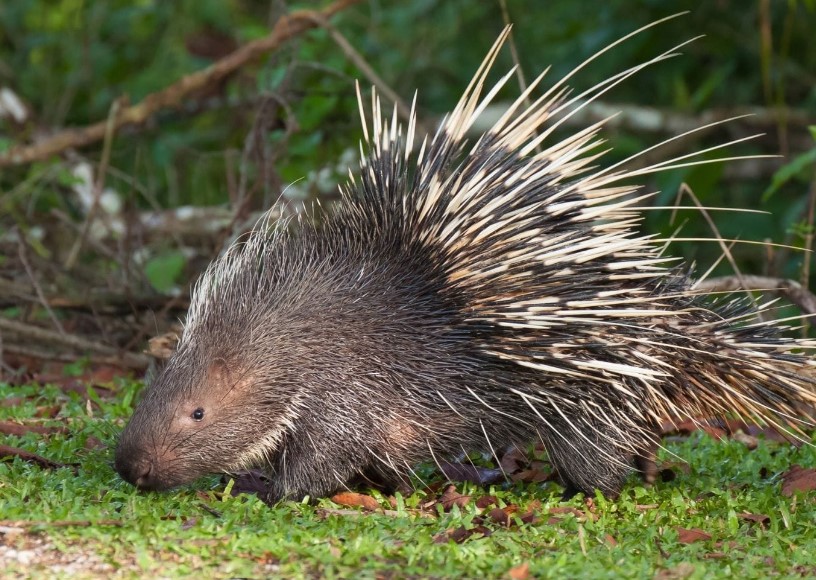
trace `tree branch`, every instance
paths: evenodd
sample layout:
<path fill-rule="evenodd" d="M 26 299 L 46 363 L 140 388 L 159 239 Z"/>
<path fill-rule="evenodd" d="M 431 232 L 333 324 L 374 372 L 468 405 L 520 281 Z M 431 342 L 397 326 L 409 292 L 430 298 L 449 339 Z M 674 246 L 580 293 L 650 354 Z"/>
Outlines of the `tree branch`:
<path fill-rule="evenodd" d="M 729 276 L 709 279 L 697 283 L 695 287 L 706 292 L 727 292 L 743 290 L 769 292 L 783 296 L 807 314 L 816 314 L 816 296 L 796 281 L 792 280 L 761 276 L 743 275 L 741 279 L 735 276 Z"/>
<path fill-rule="evenodd" d="M 13 147 L 0 156 L 0 167 L 27 164 L 59 153 L 69 148 L 85 146 L 103 139 L 109 130 L 116 131 L 124 126 L 143 124 L 161 109 L 177 107 L 184 98 L 220 81 L 238 69 L 265 53 L 276 50 L 284 43 L 309 29 L 317 27 L 321 21 L 362 0 L 338 0 L 320 11 L 300 10 L 281 17 L 268 36 L 248 43 L 204 69 L 186 76 L 162 90 L 149 95 L 138 104 L 125 107 L 119 112 L 111 126 L 108 119 L 83 127 L 63 130 L 38 143 Z"/>

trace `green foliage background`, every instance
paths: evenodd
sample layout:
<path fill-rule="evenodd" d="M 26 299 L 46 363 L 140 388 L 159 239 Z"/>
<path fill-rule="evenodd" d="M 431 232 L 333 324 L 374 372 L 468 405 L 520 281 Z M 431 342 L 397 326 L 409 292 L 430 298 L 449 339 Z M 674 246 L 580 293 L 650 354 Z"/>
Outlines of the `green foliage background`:
<path fill-rule="evenodd" d="M 610 52 L 576 76 L 573 85 L 580 91 L 693 36 L 706 35 L 680 51 L 684 54 L 632 78 L 603 98 L 608 101 L 653 106 L 693 115 L 712 108 L 761 107 L 782 112 L 786 106 L 812 113 L 816 110 L 816 51 L 812 50 L 812 31 L 816 25 L 815 0 L 687 2 L 612 0 L 601 2 L 506 0 L 523 69 L 528 78 L 552 63 L 551 79 L 560 78 L 587 57 L 635 28 L 687 8 L 691 13 L 646 32 Z M 113 100 L 125 94 L 132 103 L 213 62 L 190 51 L 191 38 L 227 38 L 239 44 L 264 36 L 282 11 L 326 4 L 244 0 L 107 0 L 17 0 L 0 4 L 0 85 L 11 87 L 31 108 L 35 119 L 22 130 L 0 120 L 0 150 L 33 137 L 44 128 L 81 126 L 107 118 Z M 275 168 L 285 183 L 332 163 L 360 138 L 352 81 L 362 77 L 324 30 L 313 30 L 231 78 L 219 94 L 196 101 L 181 110 L 162 111 L 146 129 L 122 131 L 115 140 L 107 182 L 135 207 L 226 204 L 231 173 L 241 172 L 255 187 L 254 207 L 266 208 L 278 198 L 281 184 L 269 183 L 259 167 L 239 162 L 263 96 L 276 95 L 284 79 L 288 82 L 281 122 L 298 128 L 288 139 L 281 128 L 268 131 L 264 138 L 268 147 L 278 146 Z M 504 22 L 499 1 L 431 0 L 384 2 L 372 0 L 342 12 L 333 22 L 389 85 L 407 100 L 418 89 L 421 116 L 431 121 L 451 108 Z M 704 205 L 739 206 L 766 210 L 774 215 L 741 214 L 718 220 L 723 236 L 800 245 L 810 228 L 804 220 L 809 184 L 813 179 L 813 163 L 799 162 L 779 189 L 762 202 L 761 196 L 771 179 L 728 183 L 719 164 L 659 176 L 649 186 L 665 192 L 653 200 L 656 205 L 672 204 L 679 182 L 688 181 Z M 0 230 L 23 224 L 55 207 L 79 218 L 69 195 L 63 160 L 57 159 L 1 171 L 0 182 Z M 783 150 L 791 130 L 783 113 L 779 115 L 778 136 L 736 149 L 735 153 L 785 153 L 790 161 L 803 151 Z M 640 150 L 658 140 L 657 136 L 609 134 L 617 158 Z M 678 250 L 706 264 L 720 253 L 714 244 L 696 244 Z M 649 212 L 645 228 L 667 234 L 675 230 L 666 212 Z M 682 236 L 711 236 L 698 213 L 688 213 Z M 758 273 L 767 257 L 754 247 L 740 252 L 747 272 Z M 797 278 L 802 256 L 792 252 L 777 273 Z M 94 162 L 100 159 L 101 145 L 80 151 Z M 499 71 L 513 64 L 506 50 Z"/>

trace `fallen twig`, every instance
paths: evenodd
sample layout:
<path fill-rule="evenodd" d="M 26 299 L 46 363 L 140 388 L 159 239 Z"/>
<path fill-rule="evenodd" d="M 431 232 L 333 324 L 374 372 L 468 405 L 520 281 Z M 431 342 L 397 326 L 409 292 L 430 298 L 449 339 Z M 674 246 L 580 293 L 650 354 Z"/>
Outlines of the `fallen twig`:
<path fill-rule="evenodd" d="M 18 448 L 4 445 L 0 445 L 0 457 L 20 457 L 22 460 L 35 463 L 45 468 L 56 468 L 65 467 L 66 465 L 56 462 L 34 453 Z"/>
<path fill-rule="evenodd" d="M 149 358 L 144 355 L 128 352 L 121 352 L 115 348 L 76 336 L 68 335 L 60 335 L 59 333 L 5 318 L 0 318 L 0 332 L 7 333 L 42 343 L 66 346 L 84 352 L 104 356 L 118 365 L 136 369 L 145 369 L 149 363 Z M 10 353 L 14 351 L 14 346 L 6 341 L 3 348 Z"/>

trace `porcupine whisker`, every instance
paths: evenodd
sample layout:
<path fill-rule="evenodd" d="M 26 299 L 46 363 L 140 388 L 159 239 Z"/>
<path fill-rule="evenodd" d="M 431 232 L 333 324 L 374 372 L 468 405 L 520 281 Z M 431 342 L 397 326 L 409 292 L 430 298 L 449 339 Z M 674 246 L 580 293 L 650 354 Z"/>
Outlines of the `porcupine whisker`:
<path fill-rule="evenodd" d="M 712 206 L 680 205 L 656 206 L 641 206 L 637 208 L 638 212 L 674 210 L 715 211 L 720 212 L 725 212 L 746 213 L 764 215 L 772 215 L 772 213 L 766 210 L 761 210 L 742 208 L 720 207 Z"/>
<path fill-rule="evenodd" d="M 390 464 L 383 458 L 377 453 L 376 453 L 370 445 L 364 445 L 365 450 L 374 458 L 381 463 L 387 467 L 389 467 L 396 472 L 397 471 L 393 464 Z"/>
<path fill-rule="evenodd" d="M 703 132 L 713 127 L 733 122 L 752 115 L 739 115 L 725 119 L 719 120 L 691 129 L 679 134 L 665 139 L 625 158 L 593 174 L 593 179 L 609 174 L 623 176 L 620 178 L 626 178 L 638 174 L 628 171 L 622 174 L 615 172 L 619 167 L 623 167 L 634 160 L 675 141 L 683 139 L 696 133 Z M 741 142 L 752 140 L 763 135 L 755 134 L 687 154 L 671 158 L 668 160 L 652 164 L 643 169 L 657 169 L 687 159 L 732 146 Z M 737 157 L 737 159 L 755 159 L 755 155 L 748 155 L 743 157 Z M 761 154 L 760 158 L 769 157 Z M 609 182 L 601 182 L 602 185 Z M 761 211 L 759 210 L 746 210 L 750 211 Z"/>
<path fill-rule="evenodd" d="M 487 444 L 491 454 L 502 473 L 505 479 L 509 481 L 509 478 L 501 464 L 501 460 L 497 454 L 482 420 L 481 421 L 481 417 L 478 421 L 485 440 Z"/>
<path fill-rule="evenodd" d="M 690 290 L 695 290 L 698 288 L 699 284 L 706 280 L 710 275 L 723 260 L 727 258 L 730 258 L 731 252 L 735 245 L 734 243 L 730 243 L 726 247 L 722 248 L 720 255 L 702 275 L 698 279 L 698 280 L 690 285 Z"/>
<path fill-rule="evenodd" d="M 464 446 L 460 444 L 460 448 L 462 452 L 460 461 L 466 459 L 468 464 L 474 469 L 474 472 L 478 472 L 479 468 L 475 464 L 471 458 L 469 453 L 465 450 Z"/>
<path fill-rule="evenodd" d="M 782 323 L 793 320 L 804 321 L 811 318 L 816 317 L 816 313 L 809 313 L 776 319 L 775 322 Z M 759 328 L 774 325 L 769 321 L 760 321 L 747 324 L 743 328 Z M 810 348 L 816 348 L 816 342 L 803 340 L 799 340 L 796 344 L 797 347 Z M 763 289 L 747 289 L 744 291 L 763 291 Z M 780 299 L 775 299 L 771 302 L 775 302 Z M 764 289 L 767 291 L 774 290 L 772 289 Z M 726 320 L 732 320 L 731 318 Z"/>
<path fill-rule="evenodd" d="M 620 421 L 614 421 L 611 419 L 600 405 L 596 405 L 597 410 L 600 415 L 605 419 L 605 424 L 611 427 L 621 435 L 623 436 L 624 434 L 617 425 L 620 424 Z M 610 438 L 610 441 L 616 444 L 622 443 L 619 439 Z M 628 444 L 625 448 L 630 451 L 634 449 Z"/>
<path fill-rule="evenodd" d="M 339 474 L 336 469 L 332 469 L 332 473 L 334 477 L 338 483 L 340 489 L 344 489 L 351 492 L 351 488 L 347 484 L 346 479 Z M 362 472 L 358 472 L 357 476 L 358 475 L 364 477 L 362 478 L 367 480 Z"/>
<path fill-rule="evenodd" d="M 540 145 L 544 137 L 548 136 L 560 125 L 573 115 L 612 88 L 645 68 L 674 56 L 672 52 L 697 39 L 690 39 L 646 62 L 616 74 L 567 101 L 566 96 L 570 91 L 564 84 L 573 74 L 607 50 L 605 49 L 592 56 L 555 84 L 528 107 L 521 115 L 524 120 L 535 111 L 536 118 L 523 126 L 516 122 L 506 125 L 510 119 L 510 114 L 503 115 L 490 132 L 499 132 L 502 128 L 507 135 L 517 132 L 524 136 L 528 136 L 534 132 L 546 118 L 553 116 L 565 109 L 570 109 L 568 114 L 556 122 L 542 134 L 538 136 L 522 150 L 522 155 L 529 154 Z M 529 88 L 510 106 L 509 113 L 525 105 L 528 95 L 544 78 L 546 71 L 531 82 Z M 480 111 L 486 106 L 490 99 L 486 97 Z M 503 85 L 507 79 L 502 79 L 499 84 Z M 587 95 L 593 95 L 590 99 L 584 100 Z M 570 110 L 578 102 L 582 103 Z M 607 47 L 612 48 L 617 42 Z M 542 158 L 548 156 L 542 153 Z M 541 105 L 546 101 L 547 105 Z"/>
<path fill-rule="evenodd" d="M 426 424 L 423 424 L 412 419 L 407 418 L 404 420 L 408 423 L 414 424 L 422 430 L 430 432 L 431 434 L 438 435 L 442 434 L 442 429 L 432 427 Z"/>
<path fill-rule="evenodd" d="M 443 396 L 441 392 L 437 390 L 436 393 L 438 397 L 442 399 L 453 412 L 457 415 L 462 418 L 466 418 L 465 416 L 458 411 L 456 409 L 450 402 L 448 399 Z"/>
<path fill-rule="evenodd" d="M 360 478 L 366 482 L 373 487 L 378 487 L 378 482 L 372 479 L 362 470 L 355 472 L 354 477 L 356 478 Z M 351 487 L 344 482 L 342 488 L 348 491 L 353 491 Z"/>
<path fill-rule="evenodd" d="M 531 153 L 549 136 L 559 127 L 573 116 L 606 93 L 632 76 L 636 75 L 644 69 L 680 55 L 674 51 L 700 38 L 696 36 L 643 63 L 616 74 L 571 98 L 559 104 L 553 109 L 547 112 L 547 118 L 557 115 L 563 111 L 567 111 L 565 115 L 554 122 L 543 132 L 537 136 L 521 149 L 521 153 L 526 156 Z M 612 118 L 619 113 L 615 113 L 608 118 Z M 547 157 L 542 153 L 542 157 Z"/>
<path fill-rule="evenodd" d="M 654 21 L 643 26 L 633 31 L 610 43 L 586 59 L 558 81 L 553 87 L 554 88 L 564 84 L 577 73 L 592 62 L 613 48 L 645 31 L 675 18 L 688 14 L 688 11 L 683 11 Z"/>
<path fill-rule="evenodd" d="M 712 238 L 700 237 L 689 238 L 683 237 L 673 237 L 669 238 L 652 238 L 656 242 L 675 242 L 679 241 L 684 242 L 713 242 L 717 243 L 724 242 L 737 244 L 754 245 L 758 245 L 770 248 L 778 248 L 801 251 L 807 251 L 800 247 L 763 241 L 758 241 L 735 239 Z"/>
<path fill-rule="evenodd" d="M 433 462 L 436 466 L 440 473 L 445 474 L 445 471 L 441 463 L 438 459 L 435 454 L 432 446 L 430 440 L 426 439 L 425 442 L 426 446 L 429 450 L 430 456 Z"/>
<path fill-rule="evenodd" d="M 649 167 L 635 170 L 625 175 L 626 178 L 677 169 L 705 165 L 713 163 L 723 163 L 731 161 L 742 161 L 752 159 L 771 159 L 778 158 L 778 155 L 739 155 L 737 156 L 721 157 L 712 159 L 702 160 L 686 163 L 681 163 L 670 165 L 662 165 L 656 168 Z M 756 138 L 763 134 L 755 134 L 749 138 Z"/>

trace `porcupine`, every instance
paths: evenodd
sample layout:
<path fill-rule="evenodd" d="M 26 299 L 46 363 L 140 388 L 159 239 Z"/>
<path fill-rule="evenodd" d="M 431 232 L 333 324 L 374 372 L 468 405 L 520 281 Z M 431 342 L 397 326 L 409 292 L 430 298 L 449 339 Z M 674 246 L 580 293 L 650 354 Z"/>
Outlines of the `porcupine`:
<path fill-rule="evenodd" d="M 211 265 L 196 286 L 178 349 L 138 405 L 117 446 L 115 466 L 124 479 L 142 489 L 168 489 L 207 474 L 265 465 L 270 478 L 269 500 L 324 496 L 361 477 L 395 487 L 409 480 L 415 465 L 477 451 L 496 454 L 507 447 L 541 440 L 568 493 L 599 491 L 616 498 L 633 466 L 649 466 L 662 419 L 737 414 L 791 431 L 809 423 L 800 412 L 816 403 L 812 380 L 801 370 L 815 363 L 801 350 L 811 344 L 782 336 L 779 324 L 757 321 L 756 310 L 744 296 L 716 299 L 696 292 L 687 273 L 664 256 L 655 239 L 636 233 L 641 196 L 623 180 L 685 163 L 691 154 L 628 173 L 619 164 L 597 169 L 600 122 L 550 145 L 552 129 L 582 100 L 591 100 L 639 70 L 673 55 L 674 48 L 573 98 L 562 80 L 529 104 L 541 74 L 489 130 L 468 147 L 465 133 L 513 72 L 508 73 L 482 98 L 486 78 L 507 35 L 507 28 L 491 49 L 461 99 L 431 139 L 414 152 L 416 125 L 413 107 L 405 135 L 397 119 L 382 119 L 378 98 L 372 97 L 373 127 L 369 130 L 358 89 L 365 144 L 358 178 L 351 174 L 340 205 L 319 223 L 304 220 L 296 227 L 263 223 Z"/>

